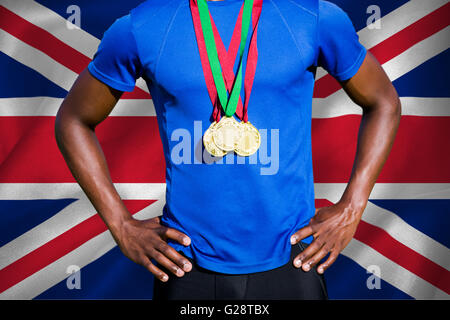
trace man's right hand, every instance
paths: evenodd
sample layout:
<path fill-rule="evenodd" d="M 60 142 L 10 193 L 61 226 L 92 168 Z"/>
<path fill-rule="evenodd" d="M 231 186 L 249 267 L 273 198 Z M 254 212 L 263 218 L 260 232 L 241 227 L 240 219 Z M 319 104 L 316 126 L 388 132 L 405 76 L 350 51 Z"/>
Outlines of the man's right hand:
<path fill-rule="evenodd" d="M 162 266 L 177 276 L 181 277 L 192 269 L 191 263 L 167 243 L 167 239 L 171 239 L 176 241 L 183 245 L 188 246 L 191 241 L 189 237 L 175 229 L 166 227 L 160 224 L 160 218 L 156 217 L 148 220 L 137 220 L 132 218 L 122 223 L 120 228 L 114 233 L 114 237 L 124 255 L 133 261 L 145 267 L 158 279 L 164 282 L 168 280 L 168 275 L 152 263 L 150 259 L 154 259 Z"/>
<path fill-rule="evenodd" d="M 104 154 L 95 132 L 95 128 L 110 114 L 123 93 L 110 87 L 93 77 L 86 68 L 79 76 L 66 97 L 58 111 L 55 123 L 55 137 L 59 148 L 71 172 L 91 202 L 110 230 L 123 253 L 133 261 L 144 266 L 160 280 L 167 281 L 169 276 L 150 262 L 152 258 L 165 268 L 178 276 L 183 276 L 185 272 L 190 271 L 193 267 L 188 260 L 167 244 L 166 239 L 170 238 L 184 245 L 190 245 L 190 239 L 179 231 L 162 226 L 158 218 L 141 221 L 132 218 L 120 197 L 112 181 Z"/>

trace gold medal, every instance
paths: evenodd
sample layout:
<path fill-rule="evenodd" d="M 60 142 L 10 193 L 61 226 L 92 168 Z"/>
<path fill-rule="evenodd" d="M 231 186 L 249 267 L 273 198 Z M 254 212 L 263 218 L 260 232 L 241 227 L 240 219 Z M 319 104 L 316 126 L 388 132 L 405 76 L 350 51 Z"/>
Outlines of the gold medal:
<path fill-rule="evenodd" d="M 204 134 L 203 139 L 203 143 L 204 145 L 206 150 L 212 155 L 216 157 L 223 157 L 228 152 L 226 152 L 221 149 L 217 147 L 213 140 L 213 133 L 215 129 L 216 124 L 215 120 L 206 131 Z"/>
<path fill-rule="evenodd" d="M 259 131 L 249 122 L 241 122 L 240 125 L 241 133 L 240 137 L 237 142 L 234 150 L 237 155 L 244 156 L 249 156 L 255 153 L 259 149 L 261 141 L 261 137 Z"/>
<path fill-rule="evenodd" d="M 226 152 L 234 150 L 237 142 L 240 138 L 241 132 L 240 128 L 240 124 L 236 121 L 234 117 L 229 117 L 225 116 L 216 124 L 212 133 L 213 140 L 216 146 L 220 149 Z"/>

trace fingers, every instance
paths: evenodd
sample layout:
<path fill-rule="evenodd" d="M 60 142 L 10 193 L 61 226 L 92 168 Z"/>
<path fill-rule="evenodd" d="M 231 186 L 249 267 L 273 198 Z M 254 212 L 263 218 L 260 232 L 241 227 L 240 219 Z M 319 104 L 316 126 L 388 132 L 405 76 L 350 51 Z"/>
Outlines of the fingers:
<path fill-rule="evenodd" d="M 191 271 L 192 267 L 191 263 L 184 256 L 179 253 L 172 247 L 166 243 L 165 242 L 161 242 L 157 247 L 156 249 L 167 257 L 172 261 L 176 263 L 180 268 L 187 272 Z"/>
<path fill-rule="evenodd" d="M 153 250 L 150 254 L 152 258 L 156 260 L 160 266 L 162 266 L 167 270 L 171 272 L 178 277 L 182 277 L 185 274 L 184 271 L 173 262 L 160 252 L 155 250 Z"/>
<path fill-rule="evenodd" d="M 191 241 L 189 237 L 181 232 L 175 229 L 171 228 L 165 228 L 163 232 L 163 236 L 164 236 L 167 238 L 169 238 L 176 241 L 185 246 L 186 246 L 190 245 Z"/>
<path fill-rule="evenodd" d="M 319 239 L 315 239 L 305 250 L 294 258 L 294 266 L 298 268 L 302 268 L 306 272 L 310 271 L 312 267 L 318 263 L 331 252 L 331 253 L 327 260 L 323 263 L 318 266 L 317 271 L 320 274 L 324 273 L 325 270 L 334 263 L 337 258 L 340 251 L 326 243 L 324 243 Z"/>
<path fill-rule="evenodd" d="M 177 230 L 160 225 L 158 217 L 143 221 L 131 220 L 125 225 L 126 229 L 126 236 L 122 237 L 118 244 L 124 254 L 131 260 L 142 265 L 146 268 L 158 279 L 162 281 L 166 281 L 170 278 L 165 272 L 169 271 L 179 277 L 192 270 L 192 265 L 188 259 L 168 244 L 166 240 L 170 238 L 186 246 L 191 242 L 190 238 Z M 152 258 L 157 261 L 151 261 Z M 160 269 L 167 269 L 163 271 Z"/>
<path fill-rule="evenodd" d="M 188 236 L 173 228 L 161 227 L 159 230 L 159 239 L 154 242 L 146 248 L 147 255 L 151 258 L 155 259 L 158 264 L 178 277 L 184 276 L 185 272 L 188 272 L 192 270 L 192 266 L 188 259 L 187 259 L 175 250 L 174 248 L 167 244 L 166 240 L 171 239 L 186 246 L 190 245 L 191 240 Z"/>
<path fill-rule="evenodd" d="M 313 234 L 312 226 L 308 225 L 300 229 L 295 233 L 291 236 L 291 244 L 296 244 L 301 240 Z"/>
<path fill-rule="evenodd" d="M 303 263 L 302 268 L 304 271 L 308 271 L 320 261 L 329 253 L 329 250 L 325 244 L 322 248 L 311 257 L 308 260 L 308 257 L 305 263 Z M 320 273 L 324 273 L 323 272 L 323 269 L 322 272 L 317 271 Z"/>
<path fill-rule="evenodd" d="M 166 282 L 168 279 L 168 275 L 158 268 L 152 263 L 151 262 L 149 258 L 145 256 L 141 257 L 141 265 L 142 265 L 155 276 L 155 278 L 159 279 L 161 281 Z"/>
<path fill-rule="evenodd" d="M 304 265 L 308 260 L 311 257 L 318 251 L 320 250 L 323 244 L 316 239 L 311 243 L 311 244 L 294 259 L 294 266 L 298 268 L 302 267 L 304 271 L 309 271 L 310 267 L 311 266 Z"/>
<path fill-rule="evenodd" d="M 318 272 L 321 273 L 325 272 L 326 269 L 334 263 L 337 258 L 339 254 L 340 253 L 336 250 L 333 250 L 327 260 L 318 267 Z"/>

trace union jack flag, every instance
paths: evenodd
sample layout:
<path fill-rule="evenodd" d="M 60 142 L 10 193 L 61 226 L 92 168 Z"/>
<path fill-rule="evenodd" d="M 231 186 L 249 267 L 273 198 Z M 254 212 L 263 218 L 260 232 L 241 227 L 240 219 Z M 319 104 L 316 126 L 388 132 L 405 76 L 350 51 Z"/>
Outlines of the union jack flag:
<path fill-rule="evenodd" d="M 151 298 L 153 278 L 150 273 L 123 256 L 103 222 L 71 174 L 57 147 L 54 135 L 54 120 L 58 108 L 77 76 L 93 57 L 104 31 L 119 17 L 143 1 L 73 0 L 0 0 L 0 299 L 107 298 Z M 396 87 L 402 102 L 402 118 L 395 144 L 375 187 L 354 238 L 326 274 L 329 296 L 333 299 L 450 299 L 450 120 L 449 79 L 450 5 L 447 0 L 358 0 L 332 0 L 349 14 L 364 46 L 375 55 Z M 97 128 L 96 132 L 107 159 L 113 181 L 130 212 L 138 219 L 147 219 L 161 214 L 164 203 L 165 182 L 163 153 L 150 93 L 143 80 L 139 79 L 133 92 L 124 95 L 109 117 Z M 318 70 L 314 97 L 312 127 L 316 206 L 323 206 L 338 201 L 349 178 L 354 157 L 361 111 L 346 95 L 337 82 L 323 71 Z M 71 265 L 80 267 L 81 288 L 71 289 L 67 286 Z M 70 21 L 70 5 L 81 7 L 81 27 L 76 27 Z M 381 16 L 372 25 L 367 23 L 377 7 Z"/>

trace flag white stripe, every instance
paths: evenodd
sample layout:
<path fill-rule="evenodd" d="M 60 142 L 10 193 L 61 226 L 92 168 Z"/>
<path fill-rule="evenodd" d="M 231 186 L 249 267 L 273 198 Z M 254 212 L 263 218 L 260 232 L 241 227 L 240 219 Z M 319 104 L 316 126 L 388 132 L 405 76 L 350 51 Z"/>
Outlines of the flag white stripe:
<path fill-rule="evenodd" d="M 55 116 L 63 100 L 62 98 L 44 97 L 26 97 L 24 98 L 0 98 L 0 116 Z M 425 116 L 450 116 L 450 98 L 427 98 L 403 97 L 400 98 L 402 105 L 402 115 Z M 317 98 L 313 100 L 313 118 L 330 118 L 348 115 L 361 115 L 363 110 L 349 99 L 343 104 L 330 103 L 325 99 Z M 156 116 L 153 101 L 152 99 L 121 99 L 115 107 L 109 116 Z"/>
<path fill-rule="evenodd" d="M 369 202 L 363 214 L 362 220 L 383 229 L 395 239 L 411 249 L 446 269 L 450 271 L 450 249 L 408 224 L 398 216 L 390 211 Z"/>
<path fill-rule="evenodd" d="M 67 91 L 69 91 L 78 76 L 79 75 L 53 59 L 41 51 L 29 45 L 0 28 L 0 51 L 1 51 L 15 60 L 32 69 L 39 73 L 54 83 Z M 147 86 L 144 80 L 141 78 L 137 80 L 136 85 L 139 84 L 139 87 L 145 91 L 148 92 Z"/>
<path fill-rule="evenodd" d="M 116 246 L 116 244 L 109 231 L 106 231 L 91 239 L 76 249 L 52 263 L 15 285 L 1 293 L 0 294 L 0 300 L 13 299 L 32 299 L 58 283 L 68 277 L 67 268 L 73 264 L 81 268 L 98 259 Z M 159 215 L 162 210 L 164 204 L 164 200 L 159 200 L 135 214 L 136 219 L 148 219 Z M 81 277 L 83 277 L 83 270 L 81 270 Z"/>
<path fill-rule="evenodd" d="M 20 200 L 43 199 L 51 199 L 74 198 L 78 199 L 50 218 L 1 247 L 0 248 L 0 269 L 1 269 L 19 259 L 92 216 L 96 213 L 96 211 L 78 184 L 74 183 L 68 183 L 58 184 L 57 189 L 54 184 L 35 184 L 7 183 L 5 184 L 0 184 L 0 200 L 13 199 Z M 156 200 L 160 200 L 164 199 L 165 193 L 165 184 L 148 184 L 140 183 L 136 184 L 128 183 L 119 183 L 114 186 L 123 200 L 142 200 L 147 199 Z"/>
<path fill-rule="evenodd" d="M 67 68 L 54 60 L 44 53 L 23 42 L 0 28 L 0 51 L 26 66 L 33 69 L 48 79 L 67 91 L 69 91 L 72 85 L 77 78 L 78 74 Z"/>
<path fill-rule="evenodd" d="M 114 241 L 110 233 L 107 231 L 90 240 L 61 258 L 21 281 L 17 284 L 0 293 L 0 300 L 30 300 L 54 286 L 68 277 L 67 268 L 74 265 L 81 268 L 96 260 L 115 247 Z M 83 269 L 79 272 L 83 280 Z M 81 288 L 83 289 L 83 283 Z"/>
<path fill-rule="evenodd" d="M 31 0 L 23 0 L 19 1 L 15 0 L 3 0 L 1 4 L 11 11 L 33 24 L 47 31 L 57 38 L 77 51 L 92 59 L 100 43 L 100 40 L 70 22 L 55 12 L 36 2 Z M 148 88 L 145 82 L 141 77 L 136 81 L 136 86 L 145 91 L 145 92 L 149 92 Z M 72 28 L 71 29 L 67 28 L 69 24 Z"/>
<path fill-rule="evenodd" d="M 450 27 L 447 27 L 438 32 L 418 43 L 394 58 L 383 64 L 383 66 L 391 81 L 395 80 L 414 69 L 425 62 L 441 53 L 449 48 L 450 31 Z"/>
<path fill-rule="evenodd" d="M 12 199 L 21 200 L 44 199 L 77 198 L 81 198 L 84 194 L 84 193 L 78 183 L 0 183 L 0 200 L 8 200 Z M 114 185 L 121 198 L 130 200 L 153 199 L 159 199 L 161 196 L 161 192 L 165 192 L 166 183 L 114 183 Z"/>
<path fill-rule="evenodd" d="M 408 73 L 427 61 L 448 49 L 449 47 L 450 31 L 450 27 L 446 27 L 446 28 L 418 43 L 402 53 L 382 65 L 390 80 L 393 81 Z M 344 90 L 339 90 L 326 98 L 314 99 L 314 103 L 320 106 L 326 106 L 332 110 L 330 114 L 339 114 L 338 110 L 345 105 L 347 110 L 355 110 L 356 104 L 352 102 Z"/>
<path fill-rule="evenodd" d="M 0 116 L 56 116 L 58 110 L 63 100 L 62 98 L 44 97 L 27 97 L 23 98 L 0 98 Z M 120 99 L 112 111 L 109 116 L 156 116 L 153 101 L 152 99 Z"/>
<path fill-rule="evenodd" d="M 0 183 L 0 200 L 6 200 L 15 199 L 19 200 L 71 198 L 84 194 L 77 183 Z M 450 199 L 450 183 L 376 183 L 370 195 L 370 199 Z M 161 196 L 160 191 L 165 189 L 165 183 L 115 183 L 114 185 L 121 196 L 125 199 L 157 199 L 153 197 Z M 342 195 L 348 183 L 315 183 L 315 196 L 319 199 L 327 199 L 333 202 L 338 201 Z"/>
<path fill-rule="evenodd" d="M 367 270 L 368 267 L 374 265 L 379 267 L 381 272 L 381 278 L 392 285 L 416 299 L 449 299 L 449 295 L 443 291 L 406 269 L 387 258 L 372 248 L 355 239 L 352 239 L 346 248 L 340 253 L 353 260 L 365 269 Z"/>
<path fill-rule="evenodd" d="M 69 205 L 50 218 L 46 220 L 37 226 L 15 238 L 11 241 L 0 248 L 0 270 L 31 252 L 60 235 L 72 227 L 77 225 L 95 214 L 95 210 L 91 204 L 87 199 L 80 199 Z M 80 195 L 71 195 L 70 198 L 73 198 Z"/>
<path fill-rule="evenodd" d="M 446 4 L 449 0 L 429 0 L 425 1 L 421 0 L 410 0 L 410 1 L 389 13 L 381 18 L 381 29 L 370 29 L 366 26 L 365 28 L 358 31 L 361 43 L 367 48 L 371 48 L 377 45 L 416 22 Z"/>
<path fill-rule="evenodd" d="M 405 97 L 401 97 L 402 111 L 402 115 L 421 116 L 450 116 L 450 98 L 427 98 Z M 333 99 L 323 98 L 317 98 L 313 99 L 312 116 L 314 118 L 330 118 L 348 115 L 362 115 L 362 108 L 356 104 L 346 95 L 342 95 L 342 102 L 340 103 L 336 101 L 337 95 Z"/>
<path fill-rule="evenodd" d="M 92 59 L 101 41 L 89 33 L 79 28 L 52 10 L 32 0 L 23 0 L 19 1 L 15 0 L 3 0 L 2 5 L 19 16 L 38 27 L 45 30 L 50 33 L 55 37 L 84 55 Z M 71 29 L 67 26 L 70 25 Z"/>
<path fill-rule="evenodd" d="M 376 183 L 370 195 L 369 199 L 450 199 L 450 183 Z M 348 183 L 315 183 L 315 197 L 318 199 L 327 199 L 333 202 L 339 201 Z"/>

